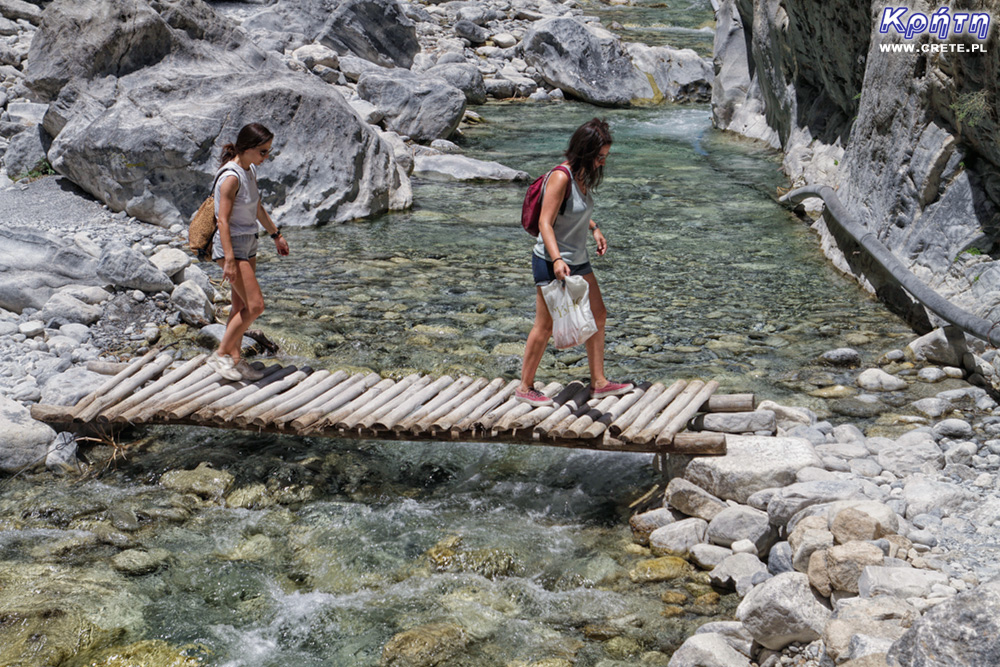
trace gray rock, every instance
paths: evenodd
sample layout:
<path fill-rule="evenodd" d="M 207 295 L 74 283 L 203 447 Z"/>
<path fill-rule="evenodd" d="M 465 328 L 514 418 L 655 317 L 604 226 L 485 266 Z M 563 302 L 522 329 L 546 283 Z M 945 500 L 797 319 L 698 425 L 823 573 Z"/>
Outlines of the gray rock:
<path fill-rule="evenodd" d="M 73 366 L 62 372 L 49 377 L 42 388 L 40 402 L 44 404 L 69 406 L 77 404 L 80 400 L 100 387 L 107 379 L 106 377 L 90 371 L 83 367 Z"/>
<path fill-rule="evenodd" d="M 689 516 L 711 521 L 714 517 L 727 508 L 726 504 L 719 499 L 704 490 L 699 486 L 679 477 L 674 477 L 668 484 L 665 494 L 665 499 L 668 505 Z"/>
<path fill-rule="evenodd" d="M 810 443 L 804 439 L 732 435 L 727 437 L 727 455 L 723 457 L 687 457 L 670 455 L 668 462 L 668 473 L 672 477 L 681 476 L 719 498 L 746 504 L 749 497 L 757 491 L 785 486 L 794 482 L 797 471 L 808 466 L 820 466 L 821 462 Z"/>
<path fill-rule="evenodd" d="M 213 322 L 215 318 L 214 308 L 206 294 L 193 279 L 177 285 L 173 290 L 170 299 L 172 304 L 176 307 L 182 318 L 190 324 L 203 325 Z"/>
<path fill-rule="evenodd" d="M 921 475 L 914 475 L 907 480 L 903 490 L 903 499 L 907 502 L 906 518 L 911 519 L 919 515 L 932 511 L 940 512 L 940 516 L 947 517 L 955 514 L 966 503 L 974 500 L 976 496 L 958 485 L 945 482 L 934 481 Z"/>
<path fill-rule="evenodd" d="M 878 463 L 885 469 L 898 476 L 903 477 L 924 470 L 925 465 L 938 471 L 945 466 L 945 456 L 930 434 L 923 432 L 913 431 L 898 438 L 893 444 L 882 447 L 877 456 Z"/>
<path fill-rule="evenodd" d="M 334 69 L 338 69 L 340 63 L 338 54 L 331 49 L 320 44 L 308 44 L 293 50 L 292 56 L 302 62 L 307 68 L 312 69 L 318 65 Z"/>
<path fill-rule="evenodd" d="M 97 261 L 73 245 L 68 244 L 57 236 L 26 228 L 6 227 L 0 229 L 0 307 L 20 313 L 25 307 L 40 309 L 57 289 L 68 284 L 96 284 Z"/>
<path fill-rule="evenodd" d="M 15 135 L 10 139 L 9 144 L 3 155 L 2 161 L 10 177 L 15 180 L 26 176 L 44 163 L 48 149 L 51 144 L 51 138 L 41 125 L 34 125 Z"/>
<path fill-rule="evenodd" d="M 474 45 L 479 45 L 483 44 L 489 39 L 490 35 L 488 31 L 469 20 L 462 19 L 454 23 L 453 29 L 458 36 L 467 40 Z"/>
<path fill-rule="evenodd" d="M 821 637 L 825 625 L 831 614 L 829 610 L 810 587 L 808 575 L 798 573 L 784 573 L 776 576 L 753 589 L 742 601 L 736 611 L 736 616 L 760 645 L 773 650 L 780 650 L 794 642 L 809 643 Z"/>
<path fill-rule="evenodd" d="M 1000 664 L 1000 643 L 996 639 L 1000 633 L 1000 585 L 994 580 L 972 590 L 958 595 L 934 607 L 914 622 L 911 628 L 888 650 L 887 663 L 894 667 L 909 665 L 915 667 L 930 667 L 938 665 L 991 665 Z"/>
<path fill-rule="evenodd" d="M 341 53 L 351 53 L 382 66 L 408 68 L 413 64 L 414 55 L 420 51 L 415 24 L 405 14 L 400 3 L 393 0 L 347 0 L 339 3 L 326 19 L 314 40 Z M 306 2 L 286 2 L 286 9 L 295 9 L 296 4 L 305 6 Z"/>
<path fill-rule="evenodd" d="M 123 574 L 133 576 L 138 576 L 153 573 L 165 565 L 171 556 L 170 552 L 163 549 L 155 548 L 149 550 L 129 549 L 116 554 L 111 561 L 112 567 Z"/>
<path fill-rule="evenodd" d="M 708 524 L 704 520 L 691 518 L 661 527 L 652 532 L 649 537 L 650 549 L 657 555 L 674 555 L 685 558 L 695 544 L 704 543 Z"/>
<path fill-rule="evenodd" d="M 780 574 L 784 572 L 790 572 L 794 571 L 792 563 L 792 550 L 789 542 L 777 542 L 770 550 L 767 560 L 768 572 L 774 575 Z"/>
<path fill-rule="evenodd" d="M 858 581 L 859 595 L 863 598 L 870 598 L 882 595 L 889 595 L 901 598 L 928 597 L 933 586 L 939 584 L 947 585 L 948 581 L 947 575 L 937 571 L 908 568 L 869 566 L 864 569 Z"/>
<path fill-rule="evenodd" d="M 949 339 L 944 330 L 939 328 L 916 339 L 907 345 L 906 351 L 919 361 L 929 361 L 947 366 L 960 366 L 965 349 L 961 339 L 959 345 Z"/>
<path fill-rule="evenodd" d="M 529 179 L 529 175 L 525 172 L 507 167 L 499 163 L 490 161 L 483 161 L 459 155 L 419 155 L 414 158 L 413 176 L 438 181 L 475 180 L 498 181 L 525 181 Z"/>
<path fill-rule="evenodd" d="M 681 103 L 696 103 L 710 101 L 714 73 L 711 63 L 700 57 L 693 49 L 678 49 L 667 46 L 650 46 L 640 43 L 627 43 L 625 46 L 635 68 L 655 84 L 650 101 L 667 101 Z M 644 101 L 640 94 L 633 102 Z"/>
<path fill-rule="evenodd" d="M 661 527 L 673 523 L 677 520 L 668 508 L 658 508 L 635 515 L 631 517 L 629 522 L 634 541 L 641 545 L 648 545 L 650 533 Z"/>
<path fill-rule="evenodd" d="M 690 560 L 701 568 L 707 570 L 711 570 L 727 558 L 733 554 L 733 550 L 723 547 L 710 544 L 697 544 L 690 548 Z"/>
<path fill-rule="evenodd" d="M 60 327 L 60 333 L 80 343 L 83 343 L 89 340 L 91 336 L 91 332 L 88 326 L 77 323 L 68 323 Z"/>
<path fill-rule="evenodd" d="M 934 425 L 933 430 L 934 435 L 939 438 L 946 438 L 965 439 L 973 436 L 973 426 L 966 421 L 959 419 L 946 419 Z"/>
<path fill-rule="evenodd" d="M 499 76 L 494 78 L 484 79 L 484 87 L 488 96 L 497 99 L 506 99 L 514 97 L 517 90 L 515 83 L 508 79 Z"/>
<path fill-rule="evenodd" d="M 669 662 L 669 667 L 750 667 L 752 663 L 747 656 L 741 653 L 733 647 L 725 636 L 717 633 L 701 633 L 692 636 L 685 640 L 683 644 L 674 651 Z"/>
<path fill-rule="evenodd" d="M 908 383 L 901 378 L 891 375 L 880 369 L 872 368 L 864 371 L 859 375 L 856 381 L 859 387 L 867 391 L 873 391 L 886 392 L 902 390 L 908 388 Z"/>
<path fill-rule="evenodd" d="M 708 413 L 700 415 L 693 420 L 694 428 L 698 430 L 707 430 L 728 433 L 755 433 L 763 431 L 769 431 L 773 432 L 776 428 L 776 418 L 774 412 L 769 410 L 756 410 L 752 412 L 718 413 Z"/>
<path fill-rule="evenodd" d="M 46 468 L 51 471 L 60 473 L 78 472 L 80 463 L 77 459 L 77 444 L 75 436 L 68 432 L 60 432 L 50 445 L 45 461 Z"/>
<path fill-rule="evenodd" d="M 939 398 L 931 397 L 916 400 L 912 405 L 914 409 L 931 418 L 938 418 L 952 409 L 950 403 Z"/>
<path fill-rule="evenodd" d="M 479 105 L 485 103 L 487 96 L 487 91 L 482 74 L 474 64 L 464 63 L 439 64 L 425 71 L 426 76 L 437 77 L 443 79 L 453 86 L 459 89 L 465 94 L 468 104 Z"/>
<path fill-rule="evenodd" d="M 810 506 L 844 500 L 867 499 L 860 482 L 845 481 L 820 481 L 791 484 L 782 489 L 769 502 L 767 512 L 772 524 L 778 526 L 783 526 L 789 523 L 793 515 Z"/>
<path fill-rule="evenodd" d="M 191 264 L 193 259 L 192 255 L 178 248 L 165 248 L 149 256 L 149 261 L 166 275 L 171 278 Z"/>
<path fill-rule="evenodd" d="M 712 584 L 721 588 L 737 591 L 741 595 L 746 595 L 751 588 L 753 579 L 758 573 L 767 572 L 767 567 L 756 555 L 744 553 L 736 553 L 726 558 L 710 572 L 710 576 Z"/>
<path fill-rule="evenodd" d="M 174 285 L 167 275 L 155 266 L 140 252 L 132 248 L 120 245 L 106 247 L 101 256 L 97 270 L 97 276 L 118 287 L 141 290 L 147 292 L 173 291 Z"/>
<path fill-rule="evenodd" d="M 42 10 L 35 4 L 30 3 L 23 0 L 0 0 L 0 14 L 12 21 L 24 20 L 34 25 L 38 25 L 42 17 Z"/>
<path fill-rule="evenodd" d="M 852 348 L 839 348 L 822 353 L 821 359 L 831 365 L 845 367 L 855 367 L 860 365 L 861 361 L 861 356 L 859 352 Z"/>
<path fill-rule="evenodd" d="M 46 130 L 56 137 L 48 154 L 54 168 L 113 209 L 165 227 L 185 223 L 205 198 L 222 144 L 231 142 L 241 125 L 272 116 L 273 108 L 294 109 L 299 122 L 276 128 L 275 158 L 268 162 L 258 181 L 272 214 L 305 224 L 343 221 L 410 205 L 389 152 L 373 130 L 364 125 L 338 92 L 311 74 L 291 71 L 282 60 L 258 49 L 246 35 L 204 3 L 149 4 L 144 0 L 86 0 L 78 3 L 58 2 L 48 8 L 45 23 L 32 41 L 26 81 L 37 96 L 52 103 L 45 119 Z M 336 166 L 321 154 L 339 155 Z M 208 74 L 204 62 L 214 63 Z"/>
<path fill-rule="evenodd" d="M 756 550 L 755 555 L 761 556 L 767 553 L 774 541 L 775 535 L 769 522 L 767 513 L 745 506 L 728 507 L 721 511 L 710 521 L 707 532 L 708 541 L 719 546 L 732 547 L 735 542 L 746 539 L 752 542 Z"/>
<path fill-rule="evenodd" d="M 56 438 L 56 432 L 47 425 L 32 419 L 28 410 L 9 398 L 0 395 L 0 472 L 15 473 L 25 468 L 30 468 L 41 465 L 47 456 L 50 443 Z"/>
<path fill-rule="evenodd" d="M 190 493 L 212 499 L 222 499 L 228 489 L 232 486 L 234 479 L 233 475 L 227 472 L 213 469 L 208 464 L 203 462 L 193 470 L 179 470 L 169 471 L 163 474 L 160 479 L 160 484 L 166 488 L 184 493 Z"/>
<path fill-rule="evenodd" d="M 39 315 L 45 322 L 74 323 L 89 325 L 94 323 L 101 317 L 102 309 L 98 306 L 93 306 L 62 292 L 57 292 L 46 301 Z"/>
<path fill-rule="evenodd" d="M 458 126 L 464 114 L 466 99 L 463 92 L 440 78 L 426 78 L 405 70 L 387 70 L 378 72 L 369 72 L 362 74 L 358 81 L 357 90 L 359 96 L 377 106 L 384 114 L 387 128 L 419 142 L 428 142 L 434 139 L 449 137 Z"/>

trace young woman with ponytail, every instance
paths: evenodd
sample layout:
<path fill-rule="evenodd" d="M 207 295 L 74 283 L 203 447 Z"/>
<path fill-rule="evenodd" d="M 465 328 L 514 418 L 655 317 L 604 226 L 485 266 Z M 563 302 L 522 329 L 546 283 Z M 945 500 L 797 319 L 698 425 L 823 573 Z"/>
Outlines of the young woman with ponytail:
<path fill-rule="evenodd" d="M 261 124 L 251 123 L 240 129 L 235 142 L 224 145 L 214 191 L 215 211 L 218 227 L 212 243 L 212 259 L 222 267 L 224 280 L 230 283 L 232 290 L 232 306 L 224 335 L 217 351 L 209 356 L 208 365 L 225 379 L 253 381 L 262 378 L 261 372 L 251 367 L 241 357 L 242 337 L 251 324 L 264 311 L 264 300 L 255 274 L 256 266 L 258 222 L 274 241 L 278 255 L 286 256 L 290 253 L 288 244 L 262 205 L 256 178 L 257 168 L 270 155 L 274 134 Z"/>

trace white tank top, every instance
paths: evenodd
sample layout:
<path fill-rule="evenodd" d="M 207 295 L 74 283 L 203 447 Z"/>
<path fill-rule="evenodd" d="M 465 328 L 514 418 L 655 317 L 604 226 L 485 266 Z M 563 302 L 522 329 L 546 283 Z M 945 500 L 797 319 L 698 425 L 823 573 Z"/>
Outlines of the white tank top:
<path fill-rule="evenodd" d="M 221 167 L 217 173 L 222 175 L 218 177 L 213 195 L 215 200 L 214 205 L 216 217 L 218 216 L 220 200 L 220 188 L 224 181 L 235 176 L 240 183 L 229 219 L 230 235 L 243 235 L 254 234 L 258 232 L 257 214 L 260 197 L 256 180 L 256 166 L 251 165 L 249 171 L 244 169 L 236 161 L 230 161 Z"/>

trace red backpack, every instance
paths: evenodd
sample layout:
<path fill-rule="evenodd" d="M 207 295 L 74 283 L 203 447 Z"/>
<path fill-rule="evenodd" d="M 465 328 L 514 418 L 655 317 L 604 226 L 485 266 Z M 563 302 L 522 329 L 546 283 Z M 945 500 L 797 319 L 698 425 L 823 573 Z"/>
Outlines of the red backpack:
<path fill-rule="evenodd" d="M 559 165 L 546 173 L 540 176 L 529 185 L 522 206 L 521 220 L 524 230 L 536 238 L 539 233 L 539 220 L 542 204 L 544 186 L 549 176 L 557 169 L 564 170 L 572 182 L 572 174 L 566 165 Z M 566 202 L 572 186 L 571 182 L 569 187 L 567 187 L 560 210 L 561 215 L 564 211 Z"/>

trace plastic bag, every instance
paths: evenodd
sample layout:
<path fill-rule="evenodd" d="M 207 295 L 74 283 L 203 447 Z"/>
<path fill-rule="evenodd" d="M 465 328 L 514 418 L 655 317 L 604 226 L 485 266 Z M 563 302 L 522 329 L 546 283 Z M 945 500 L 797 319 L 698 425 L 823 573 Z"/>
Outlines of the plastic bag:
<path fill-rule="evenodd" d="M 598 330 L 591 311 L 589 301 L 589 285 L 582 276 L 569 276 L 564 281 L 556 280 L 540 288 L 553 321 L 553 336 L 554 344 L 557 349 L 563 349 L 582 344 Z"/>

